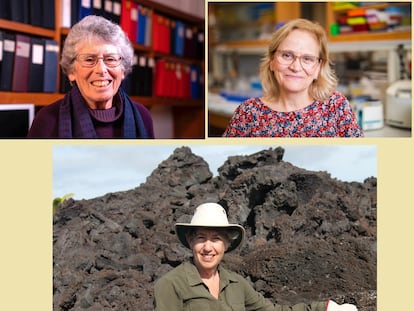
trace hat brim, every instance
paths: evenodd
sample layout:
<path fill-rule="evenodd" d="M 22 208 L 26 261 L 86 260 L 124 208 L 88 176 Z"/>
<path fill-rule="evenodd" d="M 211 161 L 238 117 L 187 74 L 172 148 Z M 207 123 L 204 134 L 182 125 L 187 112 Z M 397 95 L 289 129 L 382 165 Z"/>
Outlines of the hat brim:
<path fill-rule="evenodd" d="M 201 228 L 216 229 L 233 229 L 237 231 L 238 235 L 236 239 L 232 241 L 232 242 L 227 249 L 226 252 L 229 252 L 235 249 L 240 245 L 244 238 L 245 234 L 245 229 L 241 225 L 235 224 L 231 224 L 223 226 L 212 226 L 200 225 L 196 225 L 185 223 L 177 223 L 175 226 L 175 230 L 179 240 L 186 248 L 191 249 L 186 238 L 186 235 L 189 230 Z"/>

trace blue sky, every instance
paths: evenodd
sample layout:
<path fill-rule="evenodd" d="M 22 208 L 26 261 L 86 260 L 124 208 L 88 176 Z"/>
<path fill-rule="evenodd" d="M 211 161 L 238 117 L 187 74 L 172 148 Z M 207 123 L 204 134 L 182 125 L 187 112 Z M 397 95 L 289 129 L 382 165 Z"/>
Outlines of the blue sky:
<path fill-rule="evenodd" d="M 75 199 L 86 199 L 98 197 L 110 192 L 115 192 L 133 189 L 143 183 L 146 179 L 158 165 L 172 154 L 174 149 L 183 145 L 70 145 L 54 145 L 53 150 L 53 197 L 59 197 L 72 192 Z M 333 177 L 343 181 L 357 181 L 361 182 L 368 177 L 377 176 L 377 148 L 373 145 L 306 145 L 287 145 L 281 147 L 285 148 L 284 160 L 296 166 L 314 171 L 327 171 Z M 222 165 L 228 157 L 234 155 L 248 155 L 264 149 L 275 148 L 279 146 L 259 145 L 216 145 L 212 144 L 194 145 L 183 144 L 189 146 L 194 154 L 201 156 L 209 165 L 211 171 L 216 177 L 218 168 Z"/>

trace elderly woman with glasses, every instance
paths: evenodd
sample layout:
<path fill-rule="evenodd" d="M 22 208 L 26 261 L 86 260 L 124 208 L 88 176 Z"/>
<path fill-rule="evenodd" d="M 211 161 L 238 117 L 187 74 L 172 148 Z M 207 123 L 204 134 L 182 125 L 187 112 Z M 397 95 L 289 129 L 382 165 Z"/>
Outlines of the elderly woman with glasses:
<path fill-rule="evenodd" d="M 243 241 L 245 234 L 245 230 L 241 225 L 228 223 L 226 212 L 222 206 L 216 203 L 205 203 L 198 206 L 195 211 L 190 223 L 176 223 L 175 228 L 179 241 L 187 248 L 191 250 L 193 255 L 192 260 L 184 261 L 157 280 L 154 289 L 154 311 L 188 311 L 192 310 L 203 311 L 207 310 L 222 311 L 236 310 L 243 311 L 357 311 L 356 305 L 346 304 L 339 305 L 331 300 L 309 303 L 311 304 L 300 303 L 290 307 L 272 303 L 253 288 L 249 281 L 240 275 L 224 268 L 221 263 L 225 253 L 235 250 Z"/>
<path fill-rule="evenodd" d="M 337 80 L 331 68 L 330 63 L 325 30 L 319 24 L 303 19 L 296 19 L 288 22 L 273 33 L 267 52 L 260 65 L 260 77 L 263 89 L 263 98 L 250 98 L 239 105 L 236 109 L 223 136 L 228 137 L 359 137 L 363 136 L 353 111 L 346 97 L 335 90 L 337 84 Z"/>
<path fill-rule="evenodd" d="M 72 86 L 71 90 L 60 100 L 41 109 L 36 116 L 29 133 L 28 137 L 38 138 L 154 138 L 152 119 L 149 112 L 143 105 L 133 102 L 120 86 L 126 75 L 132 70 L 133 58 L 133 47 L 122 29 L 117 25 L 100 16 L 87 16 L 72 27 L 64 43 L 60 64 L 63 71 L 67 76 Z"/>

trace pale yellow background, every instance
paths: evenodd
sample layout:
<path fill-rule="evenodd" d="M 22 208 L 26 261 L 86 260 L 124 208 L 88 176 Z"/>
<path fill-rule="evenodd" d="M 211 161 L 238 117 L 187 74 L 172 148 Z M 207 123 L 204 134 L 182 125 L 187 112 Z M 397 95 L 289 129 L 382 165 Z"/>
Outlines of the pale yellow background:
<path fill-rule="evenodd" d="M 45 311 L 52 310 L 52 151 L 53 141 L 1 141 L 0 170 L 2 183 L 0 201 L 1 273 L 1 291 L 0 310 L 40 310 Z M 414 194 L 413 180 L 414 172 L 414 151 L 412 139 L 355 139 L 309 140 L 260 140 L 261 146 L 265 143 L 272 147 L 295 143 L 310 144 L 331 143 L 352 144 L 359 143 L 378 145 L 378 301 L 378 310 L 412 310 L 412 300 L 414 272 L 413 231 L 414 204 L 412 198 Z M 178 146 L 187 145 L 191 147 L 192 141 L 172 142 Z M 258 143 L 260 141 L 242 140 L 246 143 Z M 216 145 L 218 140 L 208 140 Z M 238 139 L 230 143 L 240 143 Z M 229 145 L 229 140 L 224 141 Z"/>

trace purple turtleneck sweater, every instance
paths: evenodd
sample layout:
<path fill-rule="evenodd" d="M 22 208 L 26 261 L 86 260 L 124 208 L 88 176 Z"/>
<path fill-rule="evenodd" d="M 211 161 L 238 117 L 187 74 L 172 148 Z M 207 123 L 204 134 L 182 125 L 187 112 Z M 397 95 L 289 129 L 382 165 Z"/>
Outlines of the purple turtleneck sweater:
<path fill-rule="evenodd" d="M 115 106 L 109 109 L 95 110 L 89 109 L 96 132 L 99 138 L 122 138 L 122 130 L 123 126 L 122 122 L 123 106 L 119 101 L 116 101 Z M 44 107 L 37 113 L 34 121 L 28 135 L 28 138 L 59 138 L 58 135 L 59 108 L 63 101 L 62 99 Z M 152 119 L 148 110 L 142 104 L 134 103 L 139 110 L 149 137 L 154 139 L 154 133 Z"/>

